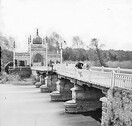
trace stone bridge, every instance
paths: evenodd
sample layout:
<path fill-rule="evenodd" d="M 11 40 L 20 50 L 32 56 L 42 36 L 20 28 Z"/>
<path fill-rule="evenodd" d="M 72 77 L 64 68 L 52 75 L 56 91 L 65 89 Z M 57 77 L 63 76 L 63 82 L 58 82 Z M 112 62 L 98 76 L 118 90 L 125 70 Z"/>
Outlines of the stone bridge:
<path fill-rule="evenodd" d="M 88 70 L 84 69 L 78 69 L 71 65 L 59 64 L 61 65 L 54 65 L 54 73 L 53 71 L 49 74 L 45 76 L 44 81 L 41 81 L 44 79 L 40 79 L 40 82 L 36 83 L 37 87 L 40 87 L 42 93 L 43 92 L 51 92 L 51 100 L 54 101 L 65 101 L 64 105 L 65 107 L 65 112 L 70 113 L 76 113 L 92 111 L 102 107 L 102 114 L 101 125 L 103 126 L 108 125 L 112 125 L 109 123 L 113 121 L 110 117 L 114 114 L 109 114 L 110 109 L 112 105 L 112 99 L 114 99 L 116 93 L 121 95 L 121 92 L 125 90 L 130 91 L 130 94 L 132 94 L 130 89 L 132 88 L 132 75 L 130 74 L 132 71 L 130 70 L 117 68 L 115 68 L 93 67 Z M 45 71 L 40 69 L 39 69 L 40 72 Z M 42 78 L 42 76 L 39 77 Z"/>

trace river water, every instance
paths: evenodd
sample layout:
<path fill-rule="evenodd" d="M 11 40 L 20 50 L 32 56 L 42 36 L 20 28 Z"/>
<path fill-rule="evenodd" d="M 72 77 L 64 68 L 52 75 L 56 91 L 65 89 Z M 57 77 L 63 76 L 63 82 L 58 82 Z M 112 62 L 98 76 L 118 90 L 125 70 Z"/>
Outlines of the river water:
<path fill-rule="evenodd" d="M 36 86 L 17 86 L 9 84 L 7 85 L 0 85 L 0 126 L 98 126 L 100 125 L 99 121 L 101 114 L 101 110 L 97 110 L 96 112 L 90 112 L 81 114 L 69 114 L 65 113 L 64 108 L 64 102 L 51 102 L 50 99 L 50 94 L 48 93 L 40 93 L 40 89 L 36 88 L 34 87 Z"/>

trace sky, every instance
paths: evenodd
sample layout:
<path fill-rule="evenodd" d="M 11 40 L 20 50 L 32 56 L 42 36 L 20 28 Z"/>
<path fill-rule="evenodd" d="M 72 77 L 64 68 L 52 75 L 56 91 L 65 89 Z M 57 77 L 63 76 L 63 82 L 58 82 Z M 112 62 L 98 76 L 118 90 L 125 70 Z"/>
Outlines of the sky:
<path fill-rule="evenodd" d="M 52 32 L 56 32 L 61 35 L 64 40 L 66 41 L 69 46 L 72 45 L 72 36 L 79 36 L 85 44 L 85 45 L 89 45 L 92 38 L 97 38 L 100 44 L 105 44 L 104 49 L 109 49 L 128 50 L 132 51 L 132 0 L 0 0 L 0 30 L 3 34 L 14 37 L 16 44 L 16 50 L 23 52 L 23 51 L 27 51 L 27 42 L 29 35 L 35 36 L 37 27 L 39 30 L 39 35 L 42 37 L 49 36 Z"/>

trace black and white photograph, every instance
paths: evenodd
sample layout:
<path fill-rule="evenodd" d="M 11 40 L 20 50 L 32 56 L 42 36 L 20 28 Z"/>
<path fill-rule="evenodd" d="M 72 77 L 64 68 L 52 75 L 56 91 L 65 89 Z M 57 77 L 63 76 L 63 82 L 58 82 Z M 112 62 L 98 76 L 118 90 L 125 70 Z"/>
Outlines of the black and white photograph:
<path fill-rule="evenodd" d="M 132 0 L 0 0 L 0 126 L 132 126 Z"/>

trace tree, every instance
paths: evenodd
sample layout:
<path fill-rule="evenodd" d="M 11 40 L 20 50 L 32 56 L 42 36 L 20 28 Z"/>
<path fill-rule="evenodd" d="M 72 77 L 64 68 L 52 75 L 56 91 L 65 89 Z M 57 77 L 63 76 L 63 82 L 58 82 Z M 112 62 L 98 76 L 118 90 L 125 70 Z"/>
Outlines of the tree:
<path fill-rule="evenodd" d="M 13 61 L 13 54 L 12 49 L 13 51 L 13 45 L 14 39 L 11 37 L 7 37 L 1 34 L 0 35 L 0 39 L 1 53 L 1 62 L 2 70 L 8 62 Z"/>
<path fill-rule="evenodd" d="M 98 43 L 98 39 L 97 38 L 93 38 L 91 41 L 90 47 L 95 50 L 97 56 L 100 64 L 102 66 L 106 66 L 106 64 L 105 64 L 101 55 L 101 48 L 104 47 L 104 44 L 99 45 Z"/>
<path fill-rule="evenodd" d="M 87 57 L 87 53 L 85 49 L 81 49 L 81 48 L 76 49 L 68 48 L 69 47 L 65 48 L 63 52 L 63 56 L 64 60 L 69 60 L 76 61 L 80 61 L 89 60 L 88 55 Z"/>
<path fill-rule="evenodd" d="M 54 52 L 53 51 L 55 52 L 60 51 L 61 47 L 61 43 L 64 44 L 63 42 L 65 41 L 63 39 L 58 33 L 54 32 L 49 36 L 48 41 L 49 52 L 50 51 Z"/>
<path fill-rule="evenodd" d="M 11 51 L 5 50 L 7 49 L 3 49 L 1 50 L 2 52 L 1 56 L 1 60 L 2 70 L 8 62 L 13 61 L 13 52 Z"/>
<path fill-rule="evenodd" d="M 9 37 L 3 36 L 1 33 L 0 38 L 0 46 L 4 49 L 10 50 L 10 52 L 13 48 L 14 39 L 11 37 L 7 38 Z"/>
<path fill-rule="evenodd" d="M 73 55 L 73 51 L 72 48 L 67 47 L 67 49 L 66 47 L 63 51 L 63 59 L 66 60 L 71 60 L 70 57 L 70 55 Z"/>
<path fill-rule="evenodd" d="M 109 60 L 114 61 L 118 60 L 117 59 L 117 55 L 114 50 L 109 50 L 108 52 Z"/>
<path fill-rule="evenodd" d="M 77 48 L 84 48 L 84 44 L 82 40 L 81 40 L 79 36 L 73 36 L 72 41 L 73 45 L 72 43 L 72 47 Z"/>
<path fill-rule="evenodd" d="M 97 55 L 95 54 L 95 50 L 91 48 L 90 47 L 87 51 L 87 53 L 86 53 L 89 60 L 92 61 L 97 61 L 98 59 Z"/>

